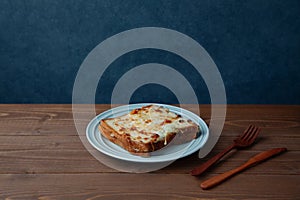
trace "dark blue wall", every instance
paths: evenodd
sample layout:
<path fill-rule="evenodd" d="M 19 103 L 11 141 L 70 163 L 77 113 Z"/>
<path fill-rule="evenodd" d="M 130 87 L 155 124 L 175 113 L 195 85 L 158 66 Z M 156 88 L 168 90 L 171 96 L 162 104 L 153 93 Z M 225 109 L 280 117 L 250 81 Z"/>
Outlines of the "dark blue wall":
<path fill-rule="evenodd" d="M 300 66 L 300 0 L 264 0 L 229 1 L 217 0 L 185 0 L 180 1 L 170 0 L 123 0 L 104 0 L 100 1 L 88 0 L 0 0 L 0 103 L 71 103 L 73 85 L 77 71 L 87 54 L 100 42 L 115 34 L 132 28 L 152 26 L 173 29 L 188 35 L 200 43 L 209 53 L 217 65 L 224 81 L 227 95 L 228 103 L 299 104 L 300 100 L 299 90 Z M 96 97 L 97 103 L 110 103 L 110 96 L 115 83 L 121 75 L 131 68 L 137 65 L 150 62 L 159 62 L 179 69 L 183 65 L 185 70 L 180 72 L 188 78 L 195 90 L 201 103 L 211 102 L 206 87 L 199 74 L 194 73 L 190 65 L 177 56 L 170 53 L 156 50 L 140 50 L 122 56 L 113 63 L 105 73 L 101 81 L 107 85 L 103 88 L 99 88 Z M 132 102 L 151 101 L 158 101 L 166 103 L 176 103 L 177 99 L 172 92 L 162 86 L 156 85 L 148 85 L 139 89 L 132 97 Z"/>

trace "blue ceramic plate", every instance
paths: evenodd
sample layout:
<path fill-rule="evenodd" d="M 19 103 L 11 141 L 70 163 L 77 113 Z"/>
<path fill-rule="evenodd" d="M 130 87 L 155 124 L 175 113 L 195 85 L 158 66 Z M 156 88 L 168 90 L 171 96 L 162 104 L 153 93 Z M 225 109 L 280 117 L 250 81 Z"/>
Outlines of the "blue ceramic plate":
<path fill-rule="evenodd" d="M 132 104 L 113 108 L 102 113 L 97 116 L 91 120 L 87 127 L 86 132 L 87 138 L 91 145 L 99 151 L 107 155 L 118 159 L 135 162 L 147 163 L 151 163 L 171 161 L 187 156 L 195 152 L 205 145 L 208 139 L 209 135 L 209 130 L 206 124 L 200 117 L 193 113 L 187 110 L 183 109 L 179 107 L 169 105 L 152 103 L 142 103 L 140 104 Z M 171 111 L 181 115 L 185 118 L 190 119 L 194 122 L 199 125 L 201 131 L 201 135 L 197 138 L 189 142 L 183 144 L 177 145 L 173 145 L 167 146 L 160 150 L 150 153 L 150 157 L 143 157 L 131 154 L 127 151 L 119 146 L 111 142 L 104 137 L 103 137 L 98 128 L 99 123 L 101 119 L 110 118 L 120 116 L 126 114 L 132 110 L 149 104 L 153 104 L 167 108 Z"/>

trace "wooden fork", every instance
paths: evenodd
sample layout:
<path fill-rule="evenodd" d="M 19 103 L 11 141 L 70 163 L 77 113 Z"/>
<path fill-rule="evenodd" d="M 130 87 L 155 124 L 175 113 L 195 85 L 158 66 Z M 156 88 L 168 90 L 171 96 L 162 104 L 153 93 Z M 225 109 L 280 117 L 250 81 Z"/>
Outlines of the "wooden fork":
<path fill-rule="evenodd" d="M 244 132 L 244 133 L 239 136 L 235 139 L 233 144 L 228 147 L 221 152 L 216 155 L 201 165 L 193 169 L 190 173 L 194 176 L 202 174 L 204 172 L 213 165 L 225 155 L 229 152 L 234 149 L 244 148 L 249 146 L 253 144 L 259 133 L 260 129 L 257 127 L 253 125 L 250 125 Z"/>

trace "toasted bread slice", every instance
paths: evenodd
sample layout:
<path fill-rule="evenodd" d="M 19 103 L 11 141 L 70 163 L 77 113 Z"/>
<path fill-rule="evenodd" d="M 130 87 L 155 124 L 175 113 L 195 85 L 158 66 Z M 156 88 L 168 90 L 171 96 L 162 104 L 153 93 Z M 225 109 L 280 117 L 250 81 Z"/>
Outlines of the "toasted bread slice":
<path fill-rule="evenodd" d="M 101 134 L 112 142 L 122 147 L 126 150 L 132 153 L 146 153 L 158 150 L 169 144 L 174 137 L 177 143 L 184 143 L 193 139 L 196 137 L 200 130 L 198 126 L 192 120 L 184 118 L 180 115 L 175 113 L 164 107 L 155 105 L 149 105 L 138 109 L 133 110 L 129 113 L 125 115 L 114 118 L 105 119 L 101 120 L 99 127 Z"/>

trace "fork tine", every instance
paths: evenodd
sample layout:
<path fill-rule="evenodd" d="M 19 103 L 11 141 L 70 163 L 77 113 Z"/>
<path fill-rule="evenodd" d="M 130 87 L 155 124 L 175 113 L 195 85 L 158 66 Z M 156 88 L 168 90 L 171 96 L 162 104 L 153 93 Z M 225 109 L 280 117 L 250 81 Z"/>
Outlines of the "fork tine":
<path fill-rule="evenodd" d="M 257 127 L 253 125 L 252 124 L 252 128 L 243 139 L 246 141 L 250 139 L 248 138 L 251 138 L 253 134 L 254 134 L 257 129 Z"/>
<path fill-rule="evenodd" d="M 251 137 L 248 138 L 248 140 L 250 143 L 254 142 L 254 141 L 259 133 L 260 132 L 260 128 L 256 127 L 255 131 L 254 132 L 251 136 Z"/>
<path fill-rule="evenodd" d="M 247 128 L 247 129 L 244 130 L 243 134 L 240 135 L 240 139 L 244 138 L 244 136 L 248 133 L 252 126 L 253 125 L 249 125 Z"/>
<path fill-rule="evenodd" d="M 241 136 L 240 138 L 241 140 L 245 140 L 249 135 L 250 134 L 251 136 L 250 132 L 251 133 L 253 128 L 255 128 L 255 126 L 251 125 L 248 126 L 248 127 Z"/>

